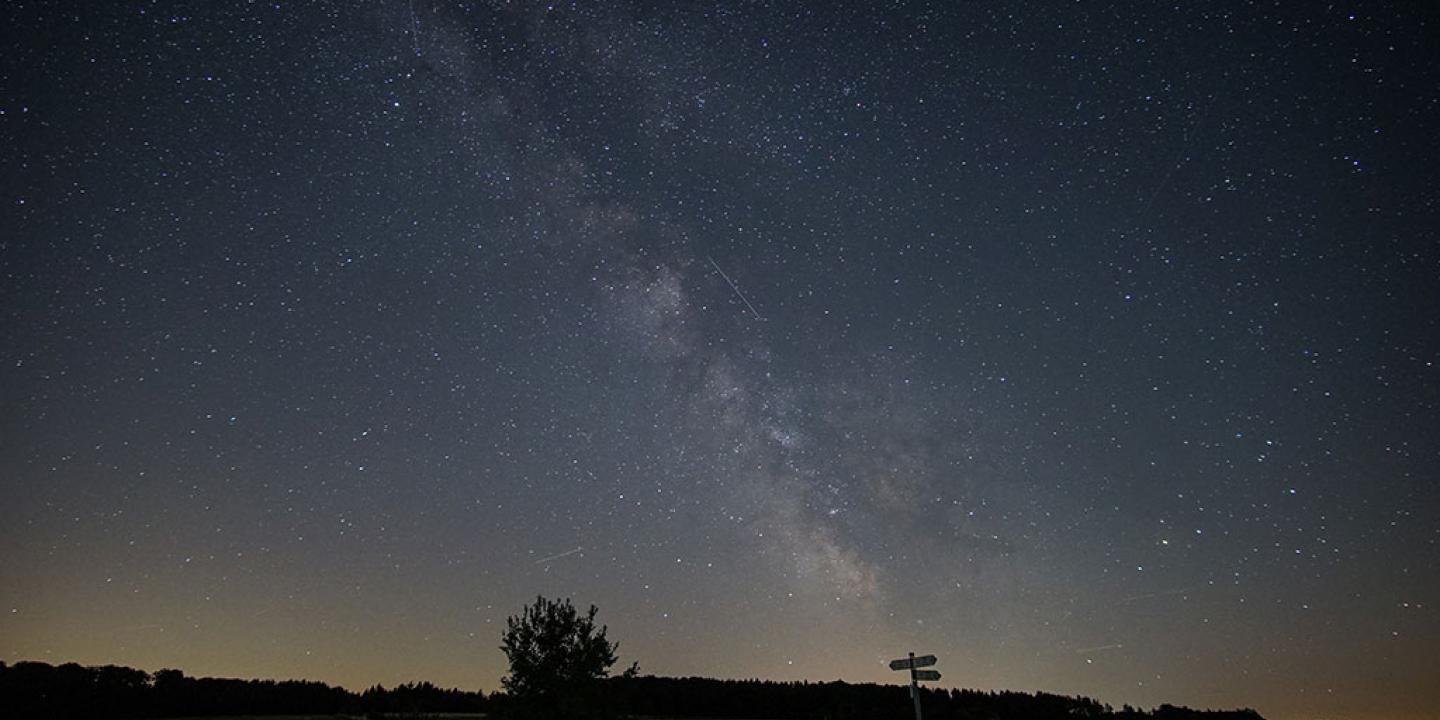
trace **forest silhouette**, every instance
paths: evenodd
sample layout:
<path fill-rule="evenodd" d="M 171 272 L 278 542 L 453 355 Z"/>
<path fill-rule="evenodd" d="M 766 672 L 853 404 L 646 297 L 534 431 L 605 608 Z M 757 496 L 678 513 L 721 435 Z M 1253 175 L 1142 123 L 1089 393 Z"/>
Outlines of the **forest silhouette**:
<path fill-rule="evenodd" d="M 87 667 L 72 663 L 55 666 L 41 662 L 24 661 L 9 665 L 0 661 L 0 716 L 22 720 L 91 720 L 241 715 L 411 715 L 419 713 L 486 713 L 493 716 L 508 716 L 510 698 L 505 694 L 439 688 L 427 682 L 410 683 L 387 689 L 377 685 L 359 693 L 319 682 L 196 678 L 170 668 L 153 673 L 122 666 Z M 671 718 L 769 718 L 775 720 L 851 720 L 911 717 L 907 686 L 829 682 L 788 682 L 618 675 L 601 681 L 598 703 L 586 716 L 659 716 Z M 926 720 L 1264 720 L 1254 710 L 1206 711 L 1164 705 L 1152 710 L 1116 709 L 1092 699 L 1051 694 L 925 688 L 922 698 Z"/>

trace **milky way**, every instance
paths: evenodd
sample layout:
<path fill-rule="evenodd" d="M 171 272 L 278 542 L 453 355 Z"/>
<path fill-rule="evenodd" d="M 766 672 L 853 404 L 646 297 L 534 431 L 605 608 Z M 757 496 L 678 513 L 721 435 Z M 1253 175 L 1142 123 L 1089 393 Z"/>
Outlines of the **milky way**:
<path fill-rule="evenodd" d="M 910 651 L 937 654 L 946 686 L 1081 693 L 1114 704 L 1255 707 L 1270 718 L 1423 718 L 1439 704 L 1430 655 L 1440 643 L 1437 367 L 1437 44 L 1433 12 L 1384 6 L 685 3 L 509 4 L 405 0 L 359 3 L 9 5 L 0 86 L 0 277 L 0 659 L 181 668 L 189 674 L 314 678 L 357 688 L 416 679 L 494 691 L 506 666 L 497 646 L 504 619 L 540 593 L 597 605 L 624 662 L 656 674 L 896 682 L 885 662 Z"/>

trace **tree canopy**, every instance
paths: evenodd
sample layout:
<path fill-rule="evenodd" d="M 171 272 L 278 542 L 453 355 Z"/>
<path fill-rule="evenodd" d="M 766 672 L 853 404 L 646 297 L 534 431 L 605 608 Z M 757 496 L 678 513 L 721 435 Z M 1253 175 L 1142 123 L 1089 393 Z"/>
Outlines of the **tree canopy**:
<path fill-rule="evenodd" d="M 510 673 L 500 681 L 508 694 L 520 705 L 537 709 L 554 709 L 587 693 L 595 682 L 608 676 L 610 667 L 615 664 L 617 645 L 606 638 L 607 627 L 596 625 L 597 607 L 593 606 L 582 616 L 568 600 L 551 600 L 539 595 L 534 604 L 525 606 L 520 615 L 507 618 L 507 628 L 503 635 L 501 648 L 509 659 Z"/>

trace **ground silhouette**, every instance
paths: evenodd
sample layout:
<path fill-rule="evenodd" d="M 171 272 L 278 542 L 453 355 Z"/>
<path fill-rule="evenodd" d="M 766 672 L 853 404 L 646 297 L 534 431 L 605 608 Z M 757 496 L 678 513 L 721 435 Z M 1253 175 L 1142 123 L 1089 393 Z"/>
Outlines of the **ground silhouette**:
<path fill-rule="evenodd" d="M 505 693 L 442 689 L 423 681 L 387 689 L 377 685 L 359 693 L 318 682 L 195 678 L 173 669 L 152 673 L 114 665 L 87 667 L 72 663 L 57 666 L 29 661 L 0 665 L 0 716 L 17 720 L 80 720 L 242 715 L 360 715 L 482 712 L 503 716 L 513 703 Z M 768 718 L 776 720 L 850 720 L 909 717 L 908 687 L 897 685 L 730 680 L 622 675 L 602 680 L 596 689 L 607 712 L 622 716 L 643 715 L 676 718 Z M 1153 710 L 1115 709 L 1088 698 L 1003 691 L 924 689 L 922 698 L 926 720 L 1264 720 L 1254 710 L 1206 711 L 1163 705 Z"/>

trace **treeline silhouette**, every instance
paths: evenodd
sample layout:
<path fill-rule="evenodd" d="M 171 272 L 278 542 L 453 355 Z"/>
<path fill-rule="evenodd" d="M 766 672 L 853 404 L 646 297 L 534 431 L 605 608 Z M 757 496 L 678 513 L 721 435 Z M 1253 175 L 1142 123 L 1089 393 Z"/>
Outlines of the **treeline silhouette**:
<path fill-rule="evenodd" d="M 40 662 L 19 662 L 9 666 L 0 661 L 0 718 L 72 720 L 99 720 L 196 716 L 306 714 L 312 715 L 449 713 L 484 712 L 488 705 L 484 693 L 438 688 L 427 682 L 403 684 L 388 690 L 378 685 L 359 693 L 313 681 L 284 681 L 186 677 L 180 670 L 166 669 L 153 674 L 121 666 L 86 667 L 72 663 L 56 666 Z"/>
<path fill-rule="evenodd" d="M 622 715 L 668 716 L 672 717 L 795 720 L 851 720 L 912 717 L 908 686 L 833 682 L 780 682 L 756 680 L 721 680 L 695 677 L 679 678 L 641 676 L 609 678 L 606 682 L 608 699 Z M 1255 710 L 1205 711 L 1165 705 L 1148 712 L 1126 706 L 1118 711 L 1095 700 L 1044 693 L 922 688 L 921 704 L 927 720 L 1264 720 Z"/>
<path fill-rule="evenodd" d="M 72 663 L 56 666 L 40 662 L 0 663 L 0 717 L 16 719 L 97 720 L 199 716 L 304 714 L 319 715 L 407 715 L 425 713 L 486 713 L 504 717 L 510 703 L 504 694 L 442 689 L 427 682 L 405 684 L 388 689 L 377 685 L 359 693 L 318 682 L 193 678 L 177 670 L 144 671 L 119 666 L 87 667 Z M 853 720 L 910 717 L 910 701 L 907 686 L 828 682 L 822 683 L 639 676 L 606 678 L 596 696 L 601 704 L 588 714 L 597 717 L 647 716 L 790 720 Z M 1264 720 L 1254 710 L 1202 711 L 1165 705 L 1153 710 L 1115 709 L 1091 699 L 1042 693 L 992 692 L 924 688 L 921 697 L 926 720 Z"/>

